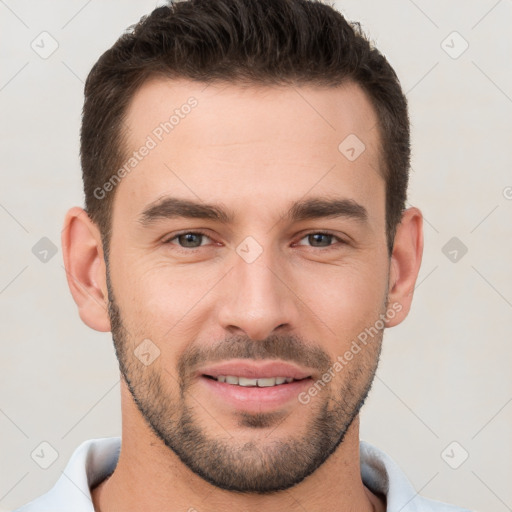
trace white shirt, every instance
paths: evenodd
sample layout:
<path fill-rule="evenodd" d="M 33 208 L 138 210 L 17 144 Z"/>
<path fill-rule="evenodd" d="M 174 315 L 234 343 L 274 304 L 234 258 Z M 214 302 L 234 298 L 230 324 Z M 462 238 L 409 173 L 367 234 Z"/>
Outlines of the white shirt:
<path fill-rule="evenodd" d="M 100 483 L 114 471 L 120 454 L 121 437 L 106 438 L 92 439 L 84 442 L 76 448 L 62 474 L 50 491 L 13 512 L 94 512 L 90 489 Z M 387 495 L 387 512 L 469 512 L 471 511 L 422 497 L 417 494 L 405 475 L 389 456 L 368 443 L 360 441 L 361 474 L 364 485 L 373 492 Z"/>

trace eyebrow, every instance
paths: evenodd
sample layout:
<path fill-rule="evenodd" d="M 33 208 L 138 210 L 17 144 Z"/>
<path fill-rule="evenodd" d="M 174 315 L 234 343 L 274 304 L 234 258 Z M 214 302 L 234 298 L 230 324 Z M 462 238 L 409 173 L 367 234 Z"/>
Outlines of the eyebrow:
<path fill-rule="evenodd" d="M 167 196 L 149 205 L 139 216 L 138 221 L 144 226 L 148 226 L 162 219 L 185 218 L 211 220 L 227 224 L 232 223 L 235 217 L 233 213 L 219 205 L 207 204 L 179 198 Z M 341 198 L 311 198 L 293 203 L 284 218 L 290 221 L 299 221 L 323 218 L 335 218 L 342 217 L 354 219 L 361 222 L 368 222 L 368 213 L 365 207 L 351 199 Z"/>
<path fill-rule="evenodd" d="M 368 213 L 365 207 L 351 199 L 341 198 L 334 198 L 330 199 L 326 198 L 313 198 L 296 202 L 291 207 L 287 215 L 288 220 L 295 221 L 307 220 L 319 218 L 345 217 L 354 219 L 363 222 L 367 222 L 368 218 Z"/>

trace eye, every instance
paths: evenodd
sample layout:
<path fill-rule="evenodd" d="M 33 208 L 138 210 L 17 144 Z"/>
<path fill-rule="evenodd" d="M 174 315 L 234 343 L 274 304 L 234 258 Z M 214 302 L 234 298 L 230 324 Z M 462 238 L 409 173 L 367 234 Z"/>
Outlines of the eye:
<path fill-rule="evenodd" d="M 308 245 L 300 242 L 307 240 L 311 247 L 322 248 L 328 248 L 334 245 L 332 242 L 338 242 L 344 244 L 345 242 L 341 239 L 333 234 L 328 232 L 313 232 L 304 236 L 301 240 L 297 245 Z"/>
<path fill-rule="evenodd" d="M 198 248 L 205 245 L 203 242 L 205 238 L 211 241 L 211 240 L 205 233 L 198 231 L 188 232 L 183 232 L 175 235 L 171 238 L 163 242 L 174 245 L 177 245 L 182 248 L 189 249 L 193 249 Z M 174 243 L 175 240 L 178 243 Z"/>

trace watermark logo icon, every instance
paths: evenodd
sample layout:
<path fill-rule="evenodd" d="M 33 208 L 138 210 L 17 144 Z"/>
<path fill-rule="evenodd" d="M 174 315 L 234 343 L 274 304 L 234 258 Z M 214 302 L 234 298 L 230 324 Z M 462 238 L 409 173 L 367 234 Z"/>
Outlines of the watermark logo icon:
<path fill-rule="evenodd" d="M 263 250 L 262 246 L 251 236 L 248 236 L 237 246 L 236 251 L 238 255 L 248 263 L 252 263 L 262 254 Z"/>
<path fill-rule="evenodd" d="M 354 134 L 350 134 L 339 144 L 338 149 L 349 161 L 353 162 L 365 151 L 366 147 L 362 140 Z"/>
<path fill-rule="evenodd" d="M 452 237 L 442 248 L 441 250 L 446 257 L 453 263 L 458 263 L 465 255 L 468 251 L 467 247 L 460 239 L 456 237 Z"/>
<path fill-rule="evenodd" d="M 46 263 L 55 256 L 58 250 L 56 245 L 47 237 L 42 237 L 32 248 L 32 252 L 42 263 Z"/>
<path fill-rule="evenodd" d="M 449 466 L 453 469 L 457 469 L 468 459 L 469 455 L 467 451 L 461 444 L 456 441 L 452 441 L 441 453 L 441 457 L 446 463 Z"/>
<path fill-rule="evenodd" d="M 453 60 L 457 59 L 469 48 L 469 44 L 467 40 L 457 31 L 452 31 L 441 43 L 441 47 Z"/>
<path fill-rule="evenodd" d="M 138 360 L 146 366 L 151 365 L 160 355 L 160 349 L 149 339 L 145 339 L 135 348 L 134 353 Z"/>
<path fill-rule="evenodd" d="M 47 469 L 58 459 L 59 455 L 57 451 L 49 442 L 43 440 L 31 453 L 31 458 L 43 469 Z"/>
<path fill-rule="evenodd" d="M 31 43 L 31 48 L 39 57 L 43 59 L 47 59 L 58 49 L 59 45 L 57 41 L 51 34 L 46 31 L 42 31 Z"/>

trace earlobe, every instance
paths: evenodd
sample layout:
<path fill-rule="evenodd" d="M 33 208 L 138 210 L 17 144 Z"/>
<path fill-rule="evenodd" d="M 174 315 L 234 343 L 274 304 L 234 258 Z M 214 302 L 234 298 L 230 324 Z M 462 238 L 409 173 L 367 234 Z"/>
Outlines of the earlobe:
<path fill-rule="evenodd" d="M 393 250 L 390 263 L 390 270 L 388 300 L 389 307 L 393 307 L 397 313 L 390 319 L 386 321 L 386 327 L 391 327 L 399 324 L 405 319 L 410 309 L 415 285 L 421 264 L 423 249 L 423 218 L 421 212 L 418 208 L 412 207 L 404 211 L 401 222 L 397 228 Z"/>
<path fill-rule="evenodd" d="M 74 207 L 67 212 L 61 238 L 64 262 L 67 280 L 73 298 L 78 307 L 80 317 L 84 323 L 93 329 L 104 332 L 110 331 L 110 322 L 107 309 L 108 299 L 106 284 L 105 265 L 99 229 L 91 220 L 87 214 L 82 208 Z"/>

